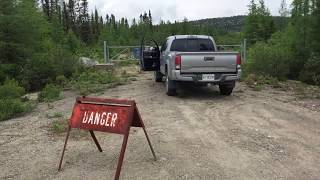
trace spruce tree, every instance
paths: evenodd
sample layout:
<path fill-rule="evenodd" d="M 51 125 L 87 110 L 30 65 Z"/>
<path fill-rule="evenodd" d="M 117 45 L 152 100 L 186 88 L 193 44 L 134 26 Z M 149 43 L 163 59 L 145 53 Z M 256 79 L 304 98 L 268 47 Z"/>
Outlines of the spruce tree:
<path fill-rule="evenodd" d="M 259 41 L 267 41 L 275 31 L 275 26 L 274 21 L 268 9 L 265 5 L 264 0 L 260 0 L 258 5 L 256 4 L 254 0 L 251 0 L 249 7 L 249 13 L 246 19 L 244 30 L 245 36 L 247 38 L 249 45 L 252 45 Z"/>
<path fill-rule="evenodd" d="M 312 29 L 311 33 L 311 39 L 313 40 L 312 45 L 312 47 L 313 51 L 319 55 L 320 55 L 320 38 L 319 34 L 320 30 L 320 0 L 316 0 L 314 4 L 314 10 L 312 14 L 313 17 L 311 29 Z"/>
<path fill-rule="evenodd" d="M 286 0 L 282 0 L 279 11 L 280 17 L 281 15 L 280 30 L 282 31 L 284 30 L 287 24 L 287 17 L 289 16 L 289 12 L 286 2 Z"/>
<path fill-rule="evenodd" d="M 65 2 L 63 2 L 62 9 L 63 9 L 62 12 L 62 24 L 65 32 L 68 32 L 70 28 L 70 18 L 68 13 L 67 6 Z"/>
<path fill-rule="evenodd" d="M 88 4 L 87 0 L 81 0 L 81 2 L 79 12 L 79 27 L 81 40 L 86 43 L 89 44 L 92 38 L 91 36 L 90 23 L 88 11 Z"/>
<path fill-rule="evenodd" d="M 151 12 L 149 9 L 149 15 L 148 13 L 149 17 L 149 26 L 151 31 L 152 31 L 153 25 Z"/>

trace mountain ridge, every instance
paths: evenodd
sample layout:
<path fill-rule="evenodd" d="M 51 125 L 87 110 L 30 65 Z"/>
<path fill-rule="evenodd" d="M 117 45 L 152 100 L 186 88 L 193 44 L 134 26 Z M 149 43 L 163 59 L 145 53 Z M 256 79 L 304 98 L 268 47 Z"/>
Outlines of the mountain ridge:
<path fill-rule="evenodd" d="M 238 15 L 236 16 L 225 17 L 209 18 L 189 21 L 189 23 L 193 24 L 194 25 L 208 25 L 213 26 L 218 29 L 223 31 L 232 32 L 241 32 L 245 24 L 246 15 Z M 286 17 L 274 16 L 272 16 L 274 20 L 276 28 L 277 27 L 279 27 L 281 23 L 282 23 L 284 19 L 288 19 Z"/>

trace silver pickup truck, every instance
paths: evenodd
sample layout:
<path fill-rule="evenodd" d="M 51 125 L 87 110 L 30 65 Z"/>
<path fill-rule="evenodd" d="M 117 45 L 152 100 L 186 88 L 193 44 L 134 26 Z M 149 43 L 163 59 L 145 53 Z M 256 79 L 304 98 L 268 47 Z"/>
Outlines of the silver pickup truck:
<path fill-rule="evenodd" d="M 176 90 L 179 83 L 185 83 L 187 82 L 202 86 L 208 84 L 219 85 L 219 88 L 222 95 L 230 95 L 235 87 L 235 82 L 240 79 L 241 71 L 241 55 L 237 52 L 219 52 L 213 38 L 209 36 L 195 35 L 177 35 L 168 37 L 163 45 L 159 48 L 155 48 L 151 51 L 142 53 L 152 55 L 143 57 L 142 64 L 146 67 L 149 62 L 149 70 L 155 70 L 155 82 L 162 82 L 165 76 L 166 92 L 169 96 L 176 95 Z M 153 62 L 149 59 L 153 57 Z"/>

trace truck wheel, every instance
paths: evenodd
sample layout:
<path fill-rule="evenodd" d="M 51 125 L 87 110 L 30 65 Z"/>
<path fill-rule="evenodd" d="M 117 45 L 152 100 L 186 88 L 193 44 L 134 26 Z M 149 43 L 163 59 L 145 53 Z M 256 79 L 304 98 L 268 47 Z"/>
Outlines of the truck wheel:
<path fill-rule="evenodd" d="M 163 80 L 163 74 L 159 71 L 154 71 L 154 76 L 155 82 L 162 82 Z"/>
<path fill-rule="evenodd" d="M 165 81 L 166 89 L 166 94 L 169 96 L 173 96 L 177 95 L 176 90 L 176 82 L 172 80 L 169 79 L 168 74 L 166 77 L 166 83 Z"/>
<path fill-rule="evenodd" d="M 233 90 L 233 87 L 231 86 L 223 85 L 219 85 L 220 93 L 222 95 L 230 96 Z"/>

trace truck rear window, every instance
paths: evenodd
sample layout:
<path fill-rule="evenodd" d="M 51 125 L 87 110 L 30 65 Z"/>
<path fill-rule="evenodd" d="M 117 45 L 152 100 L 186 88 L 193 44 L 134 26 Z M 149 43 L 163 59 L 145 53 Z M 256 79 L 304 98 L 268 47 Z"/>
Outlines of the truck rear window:
<path fill-rule="evenodd" d="M 173 42 L 170 49 L 171 51 L 188 52 L 202 52 L 215 51 L 214 46 L 212 40 L 208 39 L 177 39 L 173 41 Z"/>

